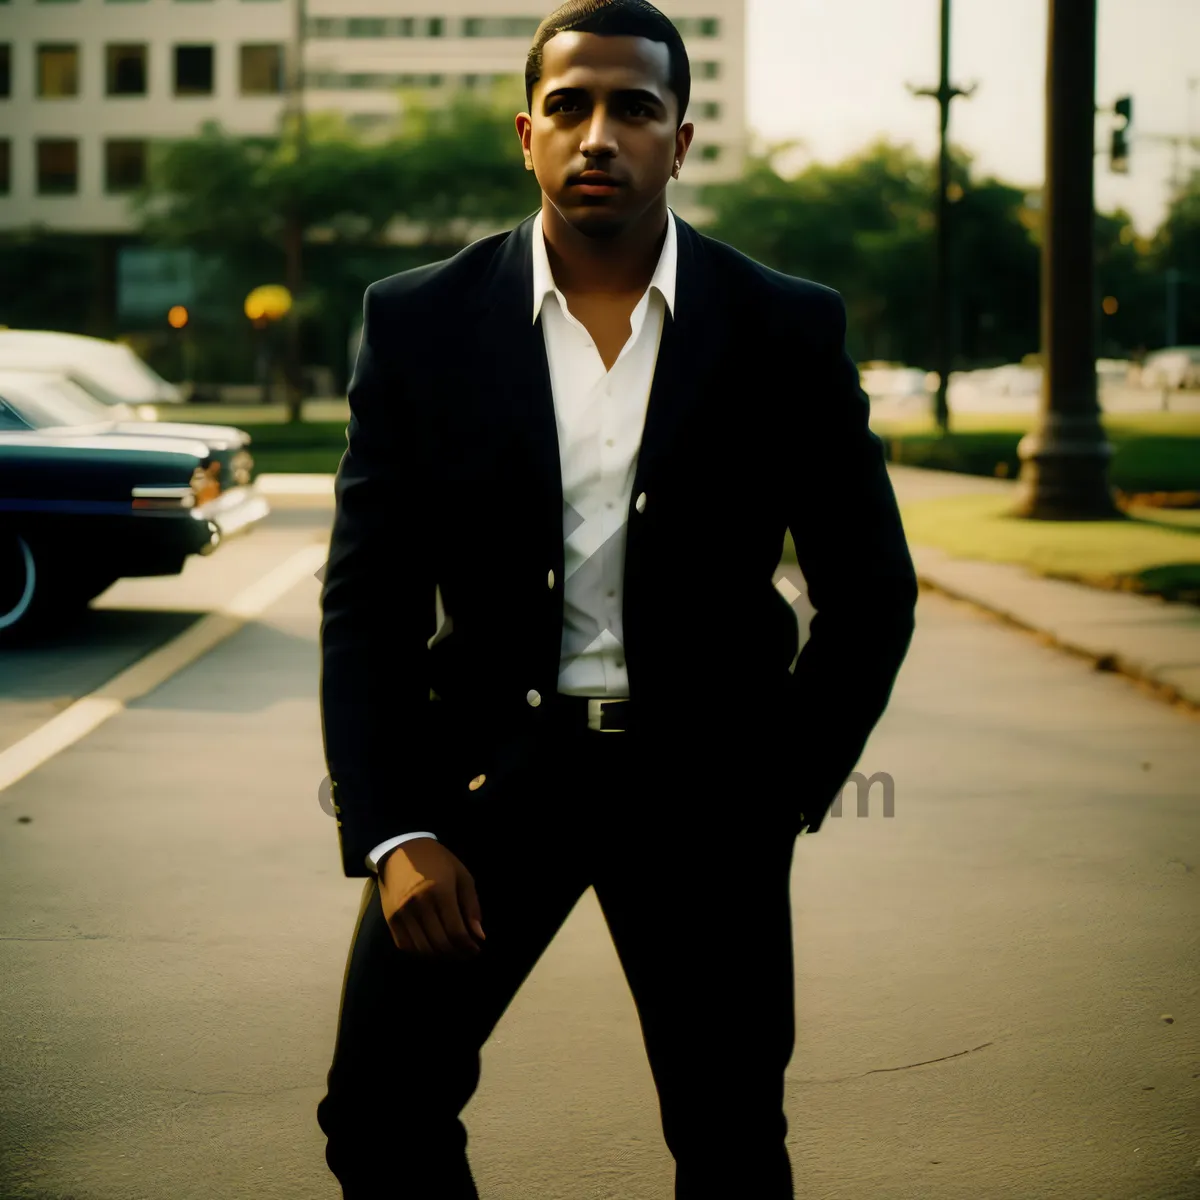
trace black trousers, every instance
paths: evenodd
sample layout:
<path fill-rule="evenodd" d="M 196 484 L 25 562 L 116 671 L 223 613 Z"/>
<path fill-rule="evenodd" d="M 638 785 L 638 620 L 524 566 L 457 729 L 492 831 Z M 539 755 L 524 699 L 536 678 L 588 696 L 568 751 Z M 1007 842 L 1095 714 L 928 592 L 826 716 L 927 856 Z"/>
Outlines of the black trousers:
<path fill-rule="evenodd" d="M 467 1132 L 459 1116 L 479 1083 L 481 1049 L 517 991 L 586 889 L 594 887 L 635 1002 L 659 1099 L 663 1137 L 676 1162 L 676 1200 L 785 1199 L 795 1195 L 785 1142 L 784 1073 L 794 1047 L 793 957 L 789 886 L 794 834 L 770 819 L 767 799 L 753 794 L 754 771 L 712 761 L 678 761 L 646 744 L 635 734 L 583 729 L 558 734 L 518 786 L 508 786 L 502 813 L 481 803 L 455 827 L 436 832 L 475 877 L 487 940 L 480 954 L 468 961 L 422 958 L 396 950 L 384 921 L 375 879 L 365 885 L 344 978 L 333 1063 L 316 1117 L 327 1138 L 326 1159 L 347 1200 L 474 1200 L 478 1195 L 466 1158 Z M 706 798 L 716 794 L 721 812 L 742 814 L 734 825 L 708 820 Z"/>

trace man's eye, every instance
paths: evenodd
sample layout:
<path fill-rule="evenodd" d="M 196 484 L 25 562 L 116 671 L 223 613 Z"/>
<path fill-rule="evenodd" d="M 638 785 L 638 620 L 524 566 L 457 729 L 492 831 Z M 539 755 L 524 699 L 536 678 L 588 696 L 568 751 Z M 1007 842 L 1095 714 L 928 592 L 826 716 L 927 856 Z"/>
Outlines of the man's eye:
<path fill-rule="evenodd" d="M 648 116 L 652 115 L 650 107 L 644 103 L 638 102 L 633 102 L 628 109 L 629 113 L 634 116 Z"/>
<path fill-rule="evenodd" d="M 569 112 L 576 111 L 579 107 L 578 102 L 564 100 L 554 102 L 551 107 L 551 112 Z"/>

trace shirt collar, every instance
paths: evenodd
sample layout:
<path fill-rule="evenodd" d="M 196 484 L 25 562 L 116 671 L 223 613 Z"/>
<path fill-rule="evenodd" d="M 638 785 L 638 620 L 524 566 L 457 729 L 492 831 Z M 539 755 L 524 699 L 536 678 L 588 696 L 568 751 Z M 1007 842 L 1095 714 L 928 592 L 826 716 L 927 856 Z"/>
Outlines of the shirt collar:
<path fill-rule="evenodd" d="M 546 294 L 555 293 L 565 309 L 565 300 L 557 289 L 548 258 L 542 224 L 542 214 L 540 210 L 535 216 L 532 237 L 533 289 L 533 305 L 532 322 L 536 323 Z M 663 297 L 669 311 L 674 316 L 678 253 L 676 224 L 673 212 L 668 210 L 667 231 L 660 257 L 648 289 L 656 288 Z"/>

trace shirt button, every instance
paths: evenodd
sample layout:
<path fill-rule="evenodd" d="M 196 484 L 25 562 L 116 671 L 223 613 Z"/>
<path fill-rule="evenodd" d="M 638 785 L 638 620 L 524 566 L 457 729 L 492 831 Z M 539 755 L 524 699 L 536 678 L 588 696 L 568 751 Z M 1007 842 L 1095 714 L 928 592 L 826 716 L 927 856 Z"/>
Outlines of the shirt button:
<path fill-rule="evenodd" d="M 614 590 L 610 590 L 607 594 L 608 598 L 612 599 L 616 597 L 616 593 Z"/>
<path fill-rule="evenodd" d="M 614 439 L 611 438 L 607 439 L 605 444 L 609 447 L 614 447 L 615 443 Z"/>
<path fill-rule="evenodd" d="M 611 509 L 615 508 L 614 507 L 614 503 L 610 501 L 606 503 L 606 508 Z"/>
<path fill-rule="evenodd" d="M 548 589 L 553 589 L 555 585 L 555 577 L 553 569 L 548 571 L 547 582 Z"/>
<path fill-rule="evenodd" d="M 541 702 L 541 697 L 538 691 L 531 689 L 527 694 L 526 700 L 530 706 L 537 707 Z"/>
<path fill-rule="evenodd" d="M 646 508 L 647 500 L 646 493 L 642 492 L 637 498 L 635 504 L 636 511 L 643 514 Z"/>

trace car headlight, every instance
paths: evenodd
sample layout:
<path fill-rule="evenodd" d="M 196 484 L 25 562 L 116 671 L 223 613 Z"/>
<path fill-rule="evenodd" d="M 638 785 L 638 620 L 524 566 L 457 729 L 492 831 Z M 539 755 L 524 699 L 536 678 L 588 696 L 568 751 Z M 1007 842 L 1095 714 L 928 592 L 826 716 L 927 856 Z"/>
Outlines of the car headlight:
<path fill-rule="evenodd" d="M 240 450 L 232 456 L 231 463 L 232 481 L 234 486 L 243 487 L 248 486 L 251 482 L 254 464 L 251 454 L 245 450 Z"/>

